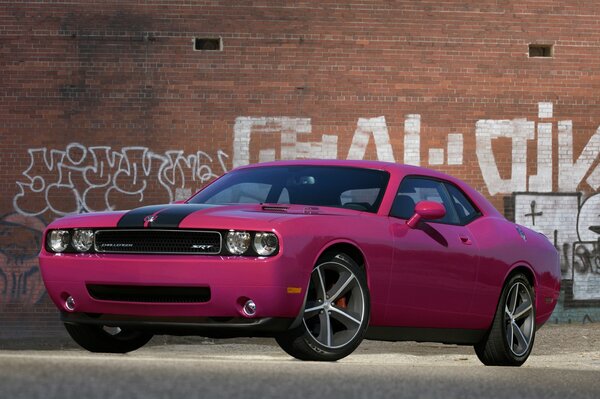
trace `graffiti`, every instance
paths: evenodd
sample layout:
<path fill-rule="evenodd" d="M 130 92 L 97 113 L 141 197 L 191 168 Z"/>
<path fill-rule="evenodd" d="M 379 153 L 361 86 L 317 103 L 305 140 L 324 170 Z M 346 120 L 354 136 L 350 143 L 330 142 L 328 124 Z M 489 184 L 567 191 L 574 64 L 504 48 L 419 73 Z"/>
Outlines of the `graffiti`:
<path fill-rule="evenodd" d="M 233 156 L 233 168 L 257 161 L 261 162 L 272 161 L 276 159 L 305 159 L 309 158 L 334 159 L 338 158 L 338 136 L 323 134 L 320 142 L 299 141 L 302 135 L 309 135 L 312 131 L 311 118 L 269 117 L 237 117 L 234 125 Z M 373 138 L 378 161 L 396 162 L 396 161 L 385 116 L 369 118 L 358 118 L 357 124 L 346 159 L 357 160 L 364 159 L 369 142 Z M 421 164 L 421 116 L 417 114 L 410 114 L 405 117 L 403 163 L 417 166 Z M 463 135 L 459 133 L 448 134 L 447 152 L 448 156 L 448 165 L 463 165 Z M 444 165 L 444 148 L 429 150 L 429 165 Z M 254 140 L 260 144 L 268 143 L 269 148 L 258 148 L 258 159 L 251 159 L 251 144 Z M 279 152 L 272 144 L 281 140 Z"/>
<path fill-rule="evenodd" d="M 534 123 L 523 119 L 515 120 L 481 120 L 476 123 L 476 152 L 484 180 L 488 188 L 490 195 L 514 191 L 526 191 L 527 153 L 527 140 L 534 139 Z M 494 153 L 492 149 L 492 141 L 502 137 L 510 138 L 512 141 L 512 158 L 511 177 L 507 179 L 501 178 Z"/>
<path fill-rule="evenodd" d="M 479 120 L 476 124 L 476 152 L 482 174 L 490 195 L 514 192 L 553 192 L 552 176 L 553 170 L 552 123 L 542 122 L 537 124 L 537 175 L 527 176 L 527 142 L 535 139 L 535 122 L 523 119 L 513 120 Z M 571 192 L 576 191 L 600 153 L 600 126 L 589 140 L 575 161 L 573 147 L 573 124 L 571 120 L 558 121 L 558 192 Z M 492 142 L 499 138 L 510 138 L 512 142 L 512 149 L 511 174 L 510 178 L 501 178 L 495 155 L 492 149 Z M 597 166 L 585 180 L 595 191 L 600 187 L 600 167 Z M 553 103 L 538 103 L 539 111 L 537 116 L 541 119 L 553 117 Z"/>
<path fill-rule="evenodd" d="M 421 116 L 417 114 L 406 115 L 404 127 L 404 164 L 419 166 L 420 164 L 420 138 Z"/>
<path fill-rule="evenodd" d="M 576 159 L 573 149 L 573 124 L 571 120 L 558 121 L 556 130 L 558 137 L 558 189 L 554 191 L 553 182 L 553 128 L 553 123 L 542 121 L 553 117 L 553 103 L 539 102 L 538 107 L 538 123 L 523 118 L 511 120 L 478 120 L 475 125 L 476 155 L 483 179 L 491 196 L 516 192 L 574 192 L 584 180 L 594 190 L 600 189 L 600 166 L 596 166 L 588 175 L 600 152 L 600 126 L 594 133 Z M 279 159 L 301 159 L 310 158 L 333 159 L 338 157 L 338 136 L 323 134 L 320 142 L 301 141 L 301 136 L 312 134 L 311 118 L 271 117 L 237 117 L 234 125 L 233 162 L 234 167 L 257 161 L 261 162 Z M 389 130 L 384 116 L 369 118 L 359 118 L 346 159 L 364 159 L 369 141 L 373 137 L 378 160 L 395 162 L 396 158 L 391 144 Z M 403 164 L 421 166 L 421 114 L 407 114 L 404 121 L 403 141 L 404 145 Z M 463 165 L 463 133 L 452 133 L 447 136 L 447 148 L 428 148 L 428 165 Z M 496 155 L 493 150 L 494 141 L 502 138 L 511 140 L 510 157 Z M 536 174 L 528 175 L 528 146 L 534 139 L 537 149 Z M 510 177 L 502 177 L 497 159 L 510 159 Z M 250 159 L 252 143 L 258 143 L 258 159 Z M 280 149 L 274 148 L 273 142 L 281 141 Z M 263 143 L 268 143 L 269 148 L 261 148 Z"/>
<path fill-rule="evenodd" d="M 563 280 L 572 280 L 572 300 L 578 300 L 600 299 L 600 251 L 598 246 L 600 242 L 600 194 L 594 194 L 581 203 L 582 194 L 577 192 L 573 193 L 537 193 L 526 192 L 522 193 L 514 193 L 514 206 L 515 222 L 531 228 L 544 234 L 551 240 L 561 255 L 561 268 Z"/>
<path fill-rule="evenodd" d="M 558 127 L 558 141 L 559 151 L 558 155 L 559 167 L 558 175 L 559 187 L 559 191 L 575 191 L 593 163 L 600 153 L 600 126 L 582 151 L 576 161 L 573 161 L 573 126 L 572 121 L 561 121 Z M 595 190 L 600 189 L 600 167 L 596 167 L 585 181 Z"/>
<path fill-rule="evenodd" d="M 107 146 L 93 146 L 87 147 L 78 143 L 71 143 L 64 149 L 33 148 L 28 150 L 30 161 L 28 168 L 22 173 L 22 181 L 17 181 L 18 192 L 13 199 L 14 209 L 20 214 L 30 216 L 42 215 L 47 212 L 59 216 L 75 213 L 120 209 L 137 206 L 145 199 L 145 193 L 153 193 L 152 202 L 171 202 L 191 195 L 192 191 L 191 184 L 195 190 L 201 185 L 226 171 L 225 161 L 228 155 L 220 149 L 214 158 L 202 151 L 187 155 L 181 150 L 171 150 L 158 154 L 145 147 L 124 147 L 119 151 Z M 214 163 L 218 163 L 219 169 L 213 171 Z"/>
<path fill-rule="evenodd" d="M 600 247 L 598 242 L 578 242 L 574 243 L 573 258 L 573 262 L 574 272 L 577 274 L 595 274 L 600 275 Z"/>
<path fill-rule="evenodd" d="M 233 153 L 233 168 L 250 163 L 250 142 L 252 136 L 266 136 L 265 142 L 271 142 L 269 136 L 278 135 L 281 141 L 280 154 L 280 159 L 293 159 L 312 158 L 333 159 L 337 158 L 337 136 L 323 135 L 321 142 L 298 142 L 298 136 L 310 134 L 312 130 L 311 118 L 266 117 L 239 117 L 235 119 L 234 130 Z M 258 162 L 274 161 L 277 155 L 275 148 L 259 149 L 258 156 Z"/>
<path fill-rule="evenodd" d="M 44 293 L 44 288 L 39 271 L 37 257 L 41 243 L 41 236 L 46 224 L 42 220 L 13 213 L 0 218 L 0 309 L 4 308 L 7 303 L 19 303 L 26 307 L 35 305 L 40 300 Z"/>
<path fill-rule="evenodd" d="M 577 242 L 573 244 L 573 300 L 600 300 L 600 291 L 598 288 L 600 285 L 600 241 L 594 242 Z"/>
<path fill-rule="evenodd" d="M 531 210 L 531 212 L 524 215 L 525 217 L 530 216 L 531 218 L 531 222 L 532 226 L 535 226 L 535 217 L 538 216 L 542 216 L 543 214 L 543 212 L 536 212 L 536 201 L 534 200 L 532 200 L 530 204 Z"/>
<path fill-rule="evenodd" d="M 448 165 L 463 165 L 463 135 L 458 133 L 452 133 L 448 135 Z"/>
<path fill-rule="evenodd" d="M 364 158 L 371 134 L 373 135 L 375 145 L 378 159 L 384 161 L 395 162 L 393 151 L 391 144 L 385 117 L 384 116 L 373 118 L 359 118 L 355 132 L 353 136 L 352 143 L 348 153 L 347 159 L 359 160 Z"/>
<path fill-rule="evenodd" d="M 461 134 L 454 133 L 447 136 L 447 165 L 463 165 L 463 135 Z M 443 165 L 444 163 L 445 152 L 444 148 L 429 148 L 429 157 L 428 161 L 429 165 Z M 415 159 L 414 164 L 417 164 Z"/>

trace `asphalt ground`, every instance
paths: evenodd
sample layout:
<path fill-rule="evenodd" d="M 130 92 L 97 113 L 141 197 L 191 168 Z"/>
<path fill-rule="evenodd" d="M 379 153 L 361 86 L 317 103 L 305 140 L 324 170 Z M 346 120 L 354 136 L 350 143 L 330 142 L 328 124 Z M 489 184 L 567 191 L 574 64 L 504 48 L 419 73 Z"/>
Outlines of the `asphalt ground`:
<path fill-rule="evenodd" d="M 126 355 L 92 354 L 78 348 L 67 339 L 61 338 L 43 340 L 0 340 L 0 398 L 9 398 L 247 398 L 558 398 L 600 398 L 600 324 L 580 325 L 547 325 L 538 332 L 532 355 L 523 367 L 517 368 L 486 367 L 479 363 L 471 347 L 413 342 L 392 343 L 365 341 L 353 355 L 334 363 L 302 362 L 290 358 L 270 339 L 216 340 L 192 337 L 156 337 L 144 348 Z"/>

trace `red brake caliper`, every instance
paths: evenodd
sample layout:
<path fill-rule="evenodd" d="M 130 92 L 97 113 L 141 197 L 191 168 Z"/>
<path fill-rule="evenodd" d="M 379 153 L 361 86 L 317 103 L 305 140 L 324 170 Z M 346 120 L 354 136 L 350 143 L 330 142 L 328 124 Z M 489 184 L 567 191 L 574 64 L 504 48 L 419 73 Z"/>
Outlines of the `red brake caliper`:
<path fill-rule="evenodd" d="M 336 306 L 340 308 L 347 308 L 347 302 L 345 297 L 340 297 L 335 303 Z"/>

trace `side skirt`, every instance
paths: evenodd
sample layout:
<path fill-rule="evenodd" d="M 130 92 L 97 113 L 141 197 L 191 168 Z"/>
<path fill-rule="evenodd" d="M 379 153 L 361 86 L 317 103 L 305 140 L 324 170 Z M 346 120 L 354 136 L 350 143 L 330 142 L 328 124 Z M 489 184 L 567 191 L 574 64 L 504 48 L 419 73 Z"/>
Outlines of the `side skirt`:
<path fill-rule="evenodd" d="M 395 327 L 380 326 L 369 326 L 364 339 L 384 341 L 405 341 L 428 342 L 434 342 L 448 344 L 469 345 L 473 345 L 481 341 L 485 336 L 487 330 L 452 329 L 434 328 Z"/>

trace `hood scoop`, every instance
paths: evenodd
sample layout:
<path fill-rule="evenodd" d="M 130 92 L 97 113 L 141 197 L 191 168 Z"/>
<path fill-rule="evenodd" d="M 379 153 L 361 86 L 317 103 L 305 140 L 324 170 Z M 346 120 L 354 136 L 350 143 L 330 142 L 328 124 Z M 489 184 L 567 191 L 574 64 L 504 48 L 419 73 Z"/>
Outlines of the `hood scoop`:
<path fill-rule="evenodd" d="M 274 204 L 272 205 L 262 205 L 262 207 L 261 207 L 263 211 L 274 212 L 286 213 L 289 208 L 289 206 L 279 205 Z"/>
<path fill-rule="evenodd" d="M 315 206 L 304 206 L 284 204 L 262 204 L 261 208 L 263 211 L 280 213 L 297 214 L 318 214 L 322 213 L 320 208 Z"/>

